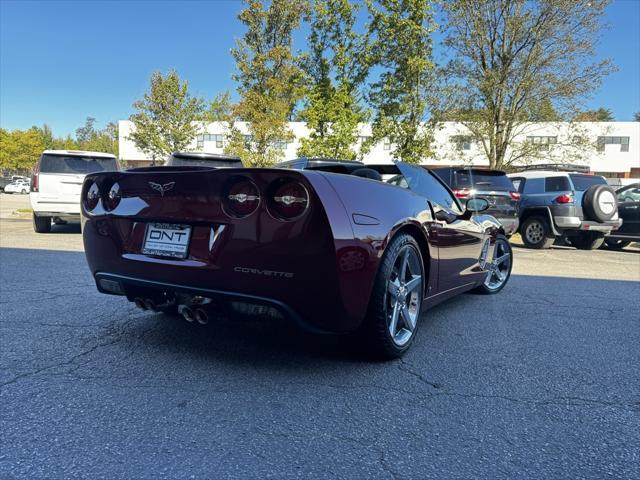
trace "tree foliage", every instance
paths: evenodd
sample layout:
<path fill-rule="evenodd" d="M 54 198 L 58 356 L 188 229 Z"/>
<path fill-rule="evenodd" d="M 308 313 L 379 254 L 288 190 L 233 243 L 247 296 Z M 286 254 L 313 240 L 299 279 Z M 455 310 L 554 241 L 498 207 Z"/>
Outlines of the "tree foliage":
<path fill-rule="evenodd" d="M 129 137 L 139 149 L 151 156 L 154 162 L 160 159 L 164 159 L 174 151 L 185 149 L 193 140 L 201 128 L 201 121 L 205 119 L 206 108 L 203 99 L 193 96 L 189 93 L 187 81 L 182 81 L 176 71 L 172 70 L 166 76 L 159 72 L 154 72 L 151 77 L 149 89 L 142 99 L 133 103 L 135 113 L 130 116 L 134 129 Z"/>
<path fill-rule="evenodd" d="M 636 122 L 640 122 L 640 112 L 636 112 L 634 115 L 634 121 Z"/>
<path fill-rule="evenodd" d="M 500 168 L 519 160 L 525 161 L 536 152 L 526 142 L 516 143 L 515 137 L 523 132 L 532 112 L 537 112 L 544 103 L 551 103 L 562 118 L 572 118 L 581 100 L 596 88 L 613 68 L 609 60 L 593 62 L 594 48 L 601 25 L 601 19 L 608 0 L 459 0 L 443 3 L 446 22 L 446 38 L 444 43 L 451 51 L 453 56 L 442 72 L 447 84 L 442 97 L 447 100 L 447 105 L 461 114 L 458 120 L 462 121 L 482 148 L 492 168 Z"/>
<path fill-rule="evenodd" d="M 75 149 L 100 152 L 111 153 L 118 156 L 118 125 L 114 122 L 108 123 L 104 129 L 100 130 L 95 128 L 96 119 L 91 116 L 87 117 L 84 125 L 76 130 Z"/>
<path fill-rule="evenodd" d="M 356 33 L 355 27 L 358 5 L 348 0 L 315 0 L 311 16 L 309 42 L 310 52 L 302 61 L 307 86 L 305 106 L 300 113 L 300 120 L 306 121 L 310 132 L 309 138 L 302 138 L 298 155 L 310 157 L 327 157 L 348 160 L 354 160 L 360 152 L 355 149 L 359 133 L 358 123 L 368 121 L 369 113 L 361 103 L 363 86 L 369 68 L 368 35 Z"/>
<path fill-rule="evenodd" d="M 610 122 L 614 121 L 612 110 L 602 107 L 596 110 L 586 111 L 578 113 L 575 118 L 575 121 L 584 122 Z"/>
<path fill-rule="evenodd" d="M 220 93 L 216 95 L 209 105 L 208 111 L 206 113 L 206 119 L 210 122 L 230 122 L 232 119 L 234 106 L 231 100 L 231 94 L 227 90 L 226 92 Z"/>
<path fill-rule="evenodd" d="M 9 132 L 4 129 L 0 129 L 0 170 L 3 172 L 20 172 L 25 173 L 31 171 L 40 155 L 45 148 L 43 139 L 40 131 L 36 127 L 26 130 L 14 130 Z"/>
<path fill-rule="evenodd" d="M 239 19 L 248 29 L 232 51 L 236 64 L 237 72 L 233 77 L 238 83 L 237 90 L 241 98 L 233 110 L 233 117 L 247 122 L 248 135 L 244 133 L 234 121 L 230 126 L 229 144 L 224 148 L 227 153 L 239 156 L 246 165 L 257 166 L 271 165 L 283 157 L 283 143 L 292 141 L 293 136 L 287 124 L 297 103 L 303 96 L 302 71 L 298 65 L 298 59 L 292 50 L 292 36 L 308 9 L 307 0 L 272 0 L 266 8 L 260 0 L 246 0 L 246 8 L 240 13 Z"/>
<path fill-rule="evenodd" d="M 431 145 L 433 137 L 432 128 L 425 124 L 425 118 L 428 108 L 428 100 L 434 77 L 435 66 L 432 62 L 432 45 L 431 34 L 435 28 L 431 6 L 432 0 L 379 0 L 368 2 L 372 18 L 370 29 L 375 36 L 372 50 L 375 55 L 374 63 L 383 69 L 379 78 L 371 87 L 370 100 L 375 110 L 372 139 L 376 142 L 386 138 L 392 145 L 392 154 L 394 159 L 414 163 L 418 163 L 431 154 Z"/>

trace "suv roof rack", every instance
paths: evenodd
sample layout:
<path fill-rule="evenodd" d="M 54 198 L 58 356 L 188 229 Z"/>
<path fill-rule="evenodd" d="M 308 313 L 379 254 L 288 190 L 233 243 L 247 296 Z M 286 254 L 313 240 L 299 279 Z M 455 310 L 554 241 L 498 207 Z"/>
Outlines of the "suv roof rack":
<path fill-rule="evenodd" d="M 517 172 L 530 171 L 536 170 L 547 171 L 568 172 L 589 173 L 591 168 L 587 165 L 579 165 L 568 163 L 548 163 L 546 164 L 538 164 L 526 166 L 518 167 L 513 171 Z"/>

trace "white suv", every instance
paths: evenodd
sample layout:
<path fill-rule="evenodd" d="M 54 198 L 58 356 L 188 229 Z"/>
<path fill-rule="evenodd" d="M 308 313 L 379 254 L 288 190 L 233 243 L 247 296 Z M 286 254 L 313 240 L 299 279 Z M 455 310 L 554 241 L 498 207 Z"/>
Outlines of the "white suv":
<path fill-rule="evenodd" d="M 64 223 L 68 220 L 80 220 L 80 198 L 82 185 L 85 177 L 88 173 L 119 170 L 115 155 L 97 152 L 59 150 L 45 150 L 37 163 L 31 183 L 30 201 L 33 212 L 33 226 L 36 233 L 45 233 L 50 231 L 52 219 L 55 223 Z"/>

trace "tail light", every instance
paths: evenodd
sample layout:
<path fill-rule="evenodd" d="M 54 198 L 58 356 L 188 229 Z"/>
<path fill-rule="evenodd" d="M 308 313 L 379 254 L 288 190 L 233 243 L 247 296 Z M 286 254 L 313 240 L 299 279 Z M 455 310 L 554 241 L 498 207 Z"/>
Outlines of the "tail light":
<path fill-rule="evenodd" d="M 121 198 L 121 192 L 119 184 L 116 182 L 112 184 L 112 185 L 107 193 L 105 200 L 105 210 L 112 210 L 116 208 L 120 202 Z"/>
<path fill-rule="evenodd" d="M 519 201 L 521 198 L 521 194 L 518 192 L 510 191 L 509 194 L 512 200 Z"/>
<path fill-rule="evenodd" d="M 260 202 L 260 193 L 255 184 L 248 179 L 243 177 L 237 178 L 232 179 L 230 186 L 226 189 L 226 197 L 224 203 L 228 211 L 232 216 L 243 217 L 247 216 L 256 210 Z"/>
<path fill-rule="evenodd" d="M 34 192 L 38 192 L 39 184 L 39 164 L 36 164 L 32 177 L 31 182 L 31 191 Z"/>
<path fill-rule="evenodd" d="M 100 192 L 97 184 L 94 181 L 87 191 L 85 198 L 85 206 L 88 211 L 93 210 L 97 206 L 100 196 Z"/>
<path fill-rule="evenodd" d="M 296 218 L 303 214 L 308 207 L 309 203 L 309 195 L 307 189 L 299 182 L 292 180 L 283 179 L 275 182 L 271 188 L 270 201 L 270 205 L 274 215 L 282 219 L 288 220 Z"/>
<path fill-rule="evenodd" d="M 454 189 L 452 190 L 454 194 L 457 198 L 464 198 L 470 195 L 471 191 L 472 190 L 465 188 L 461 188 L 463 189 Z"/>
<path fill-rule="evenodd" d="M 573 196 L 569 194 L 564 194 L 555 198 L 555 202 L 558 203 L 563 204 L 572 203 L 573 201 Z"/>

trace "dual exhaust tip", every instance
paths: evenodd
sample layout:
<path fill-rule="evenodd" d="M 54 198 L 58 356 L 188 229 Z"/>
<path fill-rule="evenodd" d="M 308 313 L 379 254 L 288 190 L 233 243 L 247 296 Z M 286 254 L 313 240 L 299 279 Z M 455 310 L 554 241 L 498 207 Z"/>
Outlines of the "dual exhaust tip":
<path fill-rule="evenodd" d="M 209 313 L 203 308 L 192 308 L 183 304 L 178 306 L 178 313 L 187 321 L 191 323 L 195 321 L 202 325 L 205 325 L 209 323 Z M 143 310 L 149 310 L 155 312 L 163 311 L 170 304 L 162 304 L 160 305 L 156 304 L 154 300 L 149 298 L 145 299 L 141 297 L 136 297 L 134 300 L 135 306 Z"/>
<path fill-rule="evenodd" d="M 178 308 L 178 313 L 181 314 L 186 321 L 191 323 L 195 321 L 202 325 L 205 325 L 209 323 L 209 316 L 206 310 L 202 308 L 192 308 L 186 305 L 180 305 Z"/>

